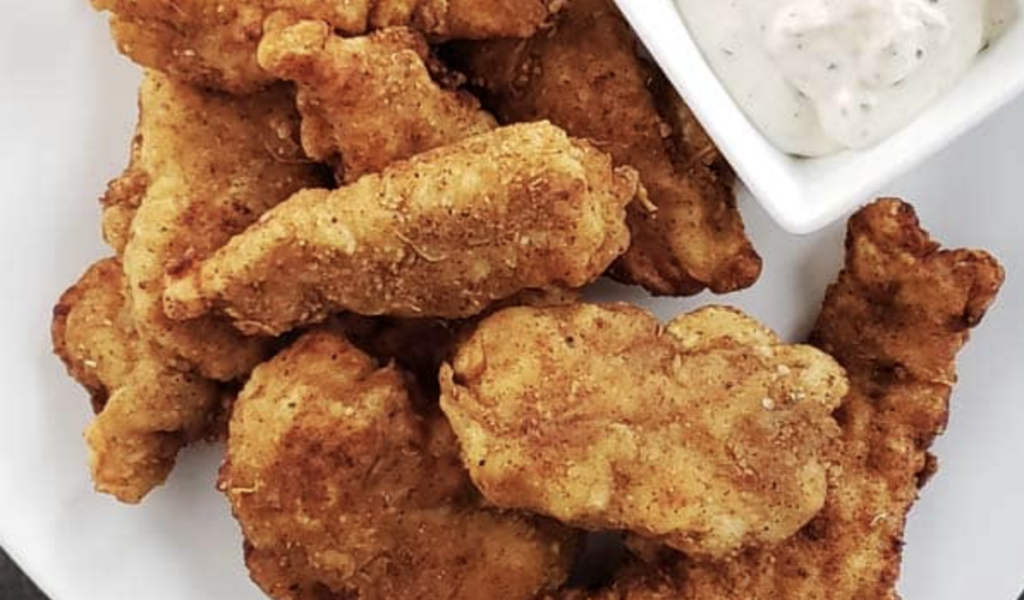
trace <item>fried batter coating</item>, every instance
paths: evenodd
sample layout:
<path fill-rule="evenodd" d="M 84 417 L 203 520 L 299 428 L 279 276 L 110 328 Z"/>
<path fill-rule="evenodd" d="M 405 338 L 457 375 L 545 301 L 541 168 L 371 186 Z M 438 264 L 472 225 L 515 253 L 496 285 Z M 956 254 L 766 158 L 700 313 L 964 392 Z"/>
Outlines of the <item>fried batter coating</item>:
<path fill-rule="evenodd" d="M 824 505 L 827 449 L 837 429 L 830 416 L 847 390 L 844 372 L 828 356 L 807 346 L 785 346 L 762 325 L 732 309 L 710 308 L 680 317 L 664 329 L 652 315 L 627 305 L 579 305 L 549 309 L 514 308 L 485 320 L 442 373 L 442 406 L 459 438 L 471 477 L 486 497 L 498 507 L 527 509 L 591 529 L 623 529 L 657 539 L 692 554 L 721 557 L 743 547 L 781 542 L 807 523 Z"/>
<path fill-rule="evenodd" d="M 131 225 L 144 197 L 149 184 L 149 178 L 145 171 L 140 168 L 142 137 L 137 134 L 132 143 L 129 165 L 122 174 L 110 182 L 101 202 L 103 210 L 102 227 L 104 239 L 118 257 L 122 256 L 130 235 Z"/>
<path fill-rule="evenodd" d="M 557 588 L 564 580 L 574 546 L 573 535 L 558 526 L 482 507 L 458 460 L 457 447 L 444 418 L 414 413 L 403 375 L 393 367 L 381 368 L 337 333 L 318 331 L 308 334 L 270 362 L 258 367 L 238 400 L 230 428 L 228 456 L 220 481 L 247 538 L 247 562 L 254 580 L 271 596 L 280 600 L 319 600 L 323 598 L 407 599 L 530 599 L 542 590 Z"/>
<path fill-rule="evenodd" d="M 371 13 L 371 25 L 375 27 L 402 25 L 408 24 L 431 37 L 434 41 L 458 39 L 527 38 L 548 26 L 552 18 L 570 0 L 379 0 Z"/>
<path fill-rule="evenodd" d="M 166 275 L 187 268 L 190 262 L 203 259 L 259 218 L 263 212 L 300 189 L 323 184 L 321 169 L 305 160 L 298 142 L 299 120 L 290 90 L 285 87 L 275 87 L 251 97 L 237 98 L 200 90 L 152 72 L 145 79 L 140 94 L 139 141 L 131 177 L 147 182 L 143 197 L 131 221 L 131 234 L 124 251 L 124 270 L 129 282 L 133 316 L 139 335 L 156 346 L 183 371 L 195 366 L 207 377 L 225 381 L 247 374 L 266 354 L 268 341 L 243 337 L 227 320 L 208 317 L 182 322 L 170 321 L 163 313 L 162 297 Z"/>
<path fill-rule="evenodd" d="M 379 317 L 367 317 L 351 314 L 342 315 L 332 318 L 330 327 L 342 332 L 354 345 L 382 363 L 393 362 L 417 378 L 415 404 L 419 407 L 436 407 L 440 397 L 438 374 L 442 365 L 453 357 L 459 343 L 485 315 L 457 321 L 430 318 L 418 319 Z M 576 291 L 558 290 L 529 290 L 491 308 L 495 312 L 511 306 L 529 306 L 538 307 L 561 306 L 578 302 L 580 297 Z"/>
<path fill-rule="evenodd" d="M 530 289 L 580 288 L 597 278 L 629 244 L 624 210 L 637 193 L 637 177 L 630 168 L 614 169 L 608 157 L 585 142 L 576 142 L 548 122 L 508 127 L 415 157 L 338 191 L 314 190 L 302 192 L 263 216 L 260 222 L 166 288 L 165 311 L 173 318 L 192 318 L 212 309 L 228 314 L 244 332 L 278 334 L 342 311 L 374 316 L 461 318 L 479 314 L 490 305 Z"/>
<path fill-rule="evenodd" d="M 115 259 L 107 259 L 94 264 L 74 286 L 64 293 L 54 310 L 52 337 L 55 352 L 66 365 L 70 374 L 88 390 L 98 415 L 86 432 L 92 474 L 97 490 L 114 496 L 125 503 L 138 503 L 147 494 L 165 481 L 181 448 L 203 434 L 209 412 L 219 399 L 216 385 L 192 373 L 181 372 L 165 365 L 136 334 L 127 304 L 126 285 L 120 263 Z"/>
<path fill-rule="evenodd" d="M 407 373 L 415 377 L 417 385 L 411 388 L 413 404 L 419 411 L 437 406 L 440 394 L 437 376 L 442 364 L 451 357 L 466 325 L 464 321 L 452 321 L 432 318 L 414 319 L 383 317 L 368 317 L 352 314 L 347 314 L 334 317 L 328 322 L 331 329 L 341 333 L 355 346 L 382 364 L 393 363 Z"/>
<path fill-rule="evenodd" d="M 256 57 L 265 19 L 275 11 L 282 10 L 301 18 L 322 20 L 345 35 L 358 35 L 382 27 L 408 25 L 435 39 L 485 39 L 495 37 L 527 37 L 545 25 L 564 0 L 240 0 L 232 2 L 218 0 L 91 0 L 96 10 L 111 12 L 111 31 L 120 51 L 140 65 L 167 73 L 177 79 L 201 86 L 237 93 L 252 93 L 271 83 L 275 78 L 260 68 Z"/>
<path fill-rule="evenodd" d="M 96 10 L 109 12 L 111 33 L 119 51 L 143 67 L 160 71 L 180 80 L 199 86 L 225 90 L 235 93 L 251 93 L 271 83 L 273 78 L 261 70 L 256 60 L 256 48 L 262 32 L 262 24 L 266 14 L 263 0 L 247 0 L 232 2 L 220 0 L 90 0 Z"/>
<path fill-rule="evenodd" d="M 427 64 L 431 59 L 426 39 L 420 34 L 408 28 L 389 28 L 364 37 L 347 39 L 332 35 L 329 26 L 321 21 L 304 21 L 289 25 L 272 16 L 259 49 L 260 65 L 275 76 L 295 82 L 298 87 L 298 106 L 302 116 L 302 141 L 307 154 L 314 159 L 336 165 L 339 182 L 352 183 L 366 174 L 379 172 L 392 163 L 496 128 L 493 117 L 481 109 L 477 100 L 467 93 L 445 88 L 434 81 Z"/>
<path fill-rule="evenodd" d="M 527 40 L 500 40 L 458 45 L 450 52 L 453 63 L 481 88 L 485 103 L 504 123 L 547 119 L 567 130 L 570 135 L 590 139 L 621 164 L 636 167 L 653 206 L 638 203 L 630 208 L 631 251 L 618 261 L 612 272 L 617 279 L 641 285 L 657 295 L 691 295 L 708 288 L 719 294 L 750 287 L 760 275 L 761 261 L 745 234 L 732 189 L 734 179 L 726 163 L 658 69 L 638 56 L 639 41 L 610 0 L 573 0 L 559 16 L 556 27 Z"/>
<path fill-rule="evenodd" d="M 648 573 L 596 597 L 641 600 L 742 598 L 752 600 L 895 600 L 906 516 L 937 463 L 927 450 L 946 426 L 955 371 L 955 357 L 994 300 L 1005 276 L 996 259 L 978 250 L 943 250 L 923 232 L 911 206 L 890 198 L 862 209 L 850 222 L 845 269 L 828 293 L 812 339 L 815 345 L 833 354 L 849 373 L 852 389 L 836 416 L 842 429 L 838 467 L 830 471 L 828 500 L 822 513 L 796 536 L 775 550 L 750 552 L 735 559 L 718 563 L 679 565 L 669 574 Z"/>

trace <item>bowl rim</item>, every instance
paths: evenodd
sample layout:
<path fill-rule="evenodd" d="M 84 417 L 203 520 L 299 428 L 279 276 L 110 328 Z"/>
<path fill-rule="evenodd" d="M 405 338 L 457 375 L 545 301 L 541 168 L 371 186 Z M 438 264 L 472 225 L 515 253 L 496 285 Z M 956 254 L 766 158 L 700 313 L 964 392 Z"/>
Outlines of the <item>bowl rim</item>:
<path fill-rule="evenodd" d="M 732 166 L 742 182 L 778 225 L 793 234 L 810 234 L 834 222 L 868 200 L 886 184 L 931 157 L 1024 92 L 1024 68 L 1001 74 L 999 87 L 971 85 L 980 66 L 1000 59 L 988 58 L 995 53 L 1005 57 L 1006 53 L 987 49 L 964 78 L 907 126 L 873 147 L 859 151 L 845 151 L 829 157 L 809 159 L 793 157 L 777 149 L 746 116 L 709 65 L 689 31 L 673 0 L 614 0 L 646 48 Z M 1002 35 L 1019 38 L 1019 50 L 1024 61 L 1024 0 L 1019 0 L 1023 16 Z M 959 110 L 951 110 L 954 103 L 960 104 Z"/>

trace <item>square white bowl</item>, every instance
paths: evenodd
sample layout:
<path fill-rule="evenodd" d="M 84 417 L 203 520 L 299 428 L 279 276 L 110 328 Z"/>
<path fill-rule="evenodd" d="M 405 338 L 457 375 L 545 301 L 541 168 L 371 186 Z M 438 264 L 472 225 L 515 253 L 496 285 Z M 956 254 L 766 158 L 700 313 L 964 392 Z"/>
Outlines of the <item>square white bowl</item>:
<path fill-rule="evenodd" d="M 870 199 L 886 183 L 928 158 L 1024 91 L 1024 14 L 981 56 L 968 74 L 948 93 L 905 128 L 874 147 L 816 159 L 795 158 L 777 149 L 745 116 L 704 59 L 672 0 L 615 0 L 649 50 L 747 186 L 778 224 L 792 233 L 809 233 L 824 227 Z M 1024 157 L 1024 137 L 1021 153 Z"/>

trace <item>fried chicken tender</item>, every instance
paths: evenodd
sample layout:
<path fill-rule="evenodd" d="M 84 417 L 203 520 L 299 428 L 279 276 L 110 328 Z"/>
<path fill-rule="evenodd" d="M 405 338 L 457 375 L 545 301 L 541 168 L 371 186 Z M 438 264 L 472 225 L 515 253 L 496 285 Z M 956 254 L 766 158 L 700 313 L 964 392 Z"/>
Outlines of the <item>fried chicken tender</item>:
<path fill-rule="evenodd" d="M 624 210 L 637 193 L 637 177 L 630 168 L 614 169 L 609 158 L 589 144 L 572 140 L 561 130 L 545 122 L 505 128 L 415 157 L 338 191 L 305 190 L 266 214 L 257 224 L 168 286 L 164 310 L 173 318 L 192 318 L 212 309 L 229 315 L 244 332 L 278 334 L 343 311 L 373 316 L 461 318 L 479 314 L 492 304 L 529 289 L 577 289 L 596 279 L 629 244 Z"/>
<path fill-rule="evenodd" d="M 486 319 L 441 374 L 442 406 L 459 438 L 471 476 L 488 500 L 500 507 L 526 509 L 590 529 L 623 529 L 657 539 L 691 554 L 720 557 L 747 546 L 779 543 L 801 528 L 820 510 L 825 500 L 827 450 L 837 428 L 830 415 L 848 389 L 843 371 L 832 359 L 812 347 L 781 345 L 775 334 L 736 310 L 713 307 L 680 317 L 664 329 L 652 315 L 628 305 L 577 305 L 550 309 L 514 308 Z"/>
<path fill-rule="evenodd" d="M 640 42 L 610 0 L 573 0 L 559 16 L 556 27 L 527 40 L 499 40 L 455 45 L 449 53 L 452 63 L 480 87 L 485 104 L 505 123 L 547 119 L 567 130 L 570 135 L 590 139 L 621 164 L 636 167 L 648 192 L 650 204 L 637 203 L 630 209 L 631 251 L 617 262 L 611 274 L 623 281 L 638 284 L 659 295 L 691 295 L 708 288 L 719 294 L 750 287 L 760 275 L 761 261 L 745 234 L 732 189 L 734 178 L 730 169 L 658 69 L 637 55 Z"/>
<path fill-rule="evenodd" d="M 186 268 L 191 262 L 205 258 L 260 217 L 263 212 L 300 189 L 323 184 L 321 169 L 305 160 L 298 142 L 299 120 L 289 88 L 277 86 L 250 97 L 237 98 L 199 90 L 150 71 L 141 87 L 139 138 L 128 181 L 129 196 L 137 199 L 140 181 L 147 185 L 131 220 L 130 235 L 124 250 L 124 270 L 129 282 L 133 317 L 139 336 L 157 347 L 183 371 L 196 367 L 207 377 L 227 381 L 244 375 L 267 355 L 268 340 L 245 338 L 225 320 L 209 317 L 180 322 L 171 321 L 164 315 L 162 298 L 166 275 Z M 123 223 L 108 228 L 119 231 Z"/>
<path fill-rule="evenodd" d="M 435 39 L 485 39 L 495 37 L 527 37 L 545 25 L 564 0 L 238 0 L 230 3 L 218 0 L 91 0 L 95 9 L 110 12 L 112 34 L 120 51 L 140 65 L 164 72 L 182 81 L 235 93 L 252 93 L 270 84 L 275 78 L 260 68 L 256 57 L 265 19 L 275 11 L 282 10 L 301 18 L 322 20 L 345 35 L 359 35 L 382 27 L 408 25 Z"/>
<path fill-rule="evenodd" d="M 467 93 L 445 88 L 434 80 L 427 63 L 431 62 L 429 45 L 421 34 L 406 28 L 389 28 L 364 37 L 345 39 L 332 35 L 329 26 L 321 21 L 304 21 L 294 24 L 272 17 L 259 50 L 259 60 L 262 67 L 275 76 L 295 82 L 298 87 L 298 107 L 303 116 L 302 141 L 307 154 L 317 160 L 335 165 L 339 182 L 352 183 L 364 175 L 379 172 L 392 163 L 497 128 L 494 118 L 480 108 L 477 100 Z M 438 76 L 446 77 L 439 64 L 433 64 Z"/>
<path fill-rule="evenodd" d="M 955 357 L 996 297 L 1005 275 L 994 257 L 977 250 L 942 250 L 921 228 L 911 206 L 890 198 L 871 205 L 854 216 L 849 225 L 846 267 L 828 292 L 812 338 L 814 344 L 833 354 L 849 373 L 852 388 L 837 416 L 842 432 L 837 468 L 830 471 L 828 500 L 821 514 L 792 539 L 776 549 L 750 552 L 732 560 L 702 564 L 681 562 L 667 572 L 647 572 L 594 597 L 637 600 L 742 598 L 752 600 L 895 600 L 906 516 L 937 464 L 927 450 L 947 425 L 950 397 L 955 380 Z"/>
<path fill-rule="evenodd" d="M 231 423 L 227 458 L 221 482 L 247 539 L 247 562 L 254 580 L 271 596 L 280 600 L 319 600 L 323 598 L 408 599 L 530 599 L 542 590 L 557 588 L 565 578 L 574 547 L 574 535 L 555 525 L 482 507 L 458 460 L 458 451 L 448 424 L 438 415 L 421 415 L 413 410 L 404 376 L 394 367 L 381 368 L 339 334 L 321 330 L 306 335 L 273 360 L 257 368 L 238 401 Z"/>
<path fill-rule="evenodd" d="M 86 431 L 92 475 L 98 491 L 112 495 L 125 503 L 138 503 L 147 494 L 165 481 L 181 448 L 202 435 L 207 424 L 206 416 L 218 400 L 218 387 L 193 373 L 178 371 L 166 365 L 135 332 L 128 305 L 126 282 L 119 261 L 107 259 L 94 264 L 73 287 L 63 294 L 54 311 L 52 338 L 55 352 L 68 368 L 69 374 L 87 389 L 98 415 Z"/>

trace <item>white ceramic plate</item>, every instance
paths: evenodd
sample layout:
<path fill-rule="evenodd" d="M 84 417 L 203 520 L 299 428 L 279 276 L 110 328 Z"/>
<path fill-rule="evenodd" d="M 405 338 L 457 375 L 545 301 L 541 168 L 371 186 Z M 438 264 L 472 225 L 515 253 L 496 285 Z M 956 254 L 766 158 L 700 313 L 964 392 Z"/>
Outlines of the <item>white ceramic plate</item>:
<path fill-rule="evenodd" d="M 224 502 L 212 488 L 220 456 L 214 447 L 187 453 L 170 483 L 140 508 L 126 508 L 91 492 L 80 433 L 90 416 L 86 397 L 49 353 L 48 328 L 53 301 L 103 249 L 99 237 L 97 196 L 124 164 L 134 119 L 137 71 L 114 54 L 102 19 L 92 14 L 84 0 L 23 1 L 18 9 L 6 11 L 0 29 L 0 274 L 0 398 L 0 542 L 54 600 L 258 600 L 263 596 L 249 583 L 242 564 L 240 536 Z M 1024 103 L 1017 103 L 920 169 L 885 190 L 918 199 L 924 222 L 945 242 L 987 247 L 1004 259 L 1011 276 L 1000 301 L 963 356 L 951 429 L 937 448 L 944 466 L 914 513 L 910 526 L 902 588 L 907 600 L 1013 600 L 1024 586 L 1024 478 L 1019 465 L 1024 453 L 1024 345 L 1024 258 L 1022 172 L 1024 153 Z M 744 197 L 741 203 L 752 235 L 768 263 L 762 282 L 752 291 L 728 298 L 797 340 L 814 318 L 824 288 L 839 265 L 841 233 L 836 226 L 813 237 L 795 238 L 778 230 L 756 204 Z M 647 302 L 665 317 L 709 300 Z M 604 293 L 643 301 L 638 293 L 606 284 Z"/>

